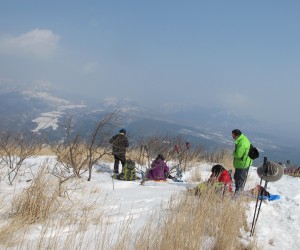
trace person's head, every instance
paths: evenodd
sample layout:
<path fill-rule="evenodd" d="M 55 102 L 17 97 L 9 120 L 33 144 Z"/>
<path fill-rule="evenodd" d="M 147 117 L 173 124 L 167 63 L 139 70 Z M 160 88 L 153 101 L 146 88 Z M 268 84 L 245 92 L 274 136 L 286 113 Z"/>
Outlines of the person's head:
<path fill-rule="evenodd" d="M 214 176 L 216 176 L 220 175 L 220 173 L 224 170 L 226 169 L 221 165 L 219 164 L 215 165 L 212 167 L 211 173 L 212 172 Z"/>
<path fill-rule="evenodd" d="M 156 158 L 158 160 L 159 159 L 164 161 L 165 159 L 163 155 L 162 154 L 158 154 Z"/>
<path fill-rule="evenodd" d="M 241 130 L 237 129 L 233 129 L 235 130 L 232 130 L 232 137 L 235 141 L 242 133 Z"/>
<path fill-rule="evenodd" d="M 119 133 L 126 134 L 126 129 L 122 128 L 119 132 Z"/>

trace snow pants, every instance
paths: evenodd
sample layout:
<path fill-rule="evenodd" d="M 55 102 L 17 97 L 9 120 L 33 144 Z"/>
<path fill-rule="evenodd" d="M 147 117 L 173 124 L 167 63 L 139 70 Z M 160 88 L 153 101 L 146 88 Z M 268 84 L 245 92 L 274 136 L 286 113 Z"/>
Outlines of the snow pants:
<path fill-rule="evenodd" d="M 245 184 L 247 179 L 249 168 L 245 168 L 247 169 L 235 169 L 234 177 L 235 183 L 235 193 L 237 193 L 244 190 Z"/>

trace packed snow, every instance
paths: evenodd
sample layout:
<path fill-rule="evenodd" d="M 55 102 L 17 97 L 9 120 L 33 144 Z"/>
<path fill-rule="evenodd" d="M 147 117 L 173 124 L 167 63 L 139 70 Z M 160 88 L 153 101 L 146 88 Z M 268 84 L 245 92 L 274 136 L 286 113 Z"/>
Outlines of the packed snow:
<path fill-rule="evenodd" d="M 94 190 L 94 195 L 104 194 L 108 197 L 103 206 L 109 222 L 117 224 L 124 220 L 124 218 L 130 218 L 136 220 L 141 227 L 149 218 L 149 215 L 153 210 L 166 207 L 171 195 L 177 192 L 182 192 L 189 188 L 193 187 L 195 183 L 167 181 L 163 183 L 151 182 L 147 182 L 144 186 L 140 185 L 140 181 L 128 181 L 112 180 L 111 175 L 114 163 L 102 162 L 94 166 L 92 178 L 90 182 L 84 181 L 85 188 L 81 188 L 73 191 L 77 196 L 78 199 L 87 200 L 90 194 L 87 194 L 87 190 Z M 268 191 L 272 194 L 277 194 L 281 196 L 281 200 L 271 201 L 263 201 L 255 231 L 256 235 L 257 245 L 263 249 L 300 249 L 298 242 L 300 238 L 300 195 L 299 190 L 300 182 L 300 178 L 292 177 L 284 175 L 279 181 L 268 184 Z M 4 213 L 3 208 L 8 207 L 12 200 L 13 194 L 30 185 L 27 181 L 28 177 L 23 176 L 12 186 L 8 185 L 3 179 L 0 183 L 0 199 L 3 203 L 0 213 Z M 25 163 L 32 166 L 33 172 L 36 171 L 38 166 L 47 159 L 48 164 L 55 164 L 55 157 L 40 156 L 28 159 Z M 256 173 L 256 168 L 251 166 L 245 190 L 249 190 L 253 187 L 258 184 L 260 180 Z M 201 175 L 204 181 L 209 177 L 212 164 L 206 163 L 199 164 L 193 167 L 201 169 Z M 255 201 L 251 201 L 246 205 L 247 219 L 250 228 L 251 226 L 255 205 Z M 249 243 L 252 239 L 249 234 L 245 232 L 242 239 Z M 193 170 L 184 173 L 183 180 L 188 180 Z M 33 229 L 31 239 L 35 238 Z M 102 190 L 98 194 L 97 190 Z"/>

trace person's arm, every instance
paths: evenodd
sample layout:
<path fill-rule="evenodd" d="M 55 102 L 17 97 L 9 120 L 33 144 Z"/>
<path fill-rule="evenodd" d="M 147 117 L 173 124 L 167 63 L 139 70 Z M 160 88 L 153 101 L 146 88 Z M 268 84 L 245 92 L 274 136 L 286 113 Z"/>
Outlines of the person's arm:
<path fill-rule="evenodd" d="M 129 147 L 129 142 L 127 137 L 125 137 L 126 141 L 125 139 L 125 147 Z"/>
<path fill-rule="evenodd" d="M 245 145 L 241 143 L 237 144 L 236 143 L 236 148 L 233 154 L 234 158 L 241 159 L 242 159 L 245 153 L 246 149 Z"/>
<path fill-rule="evenodd" d="M 109 143 L 113 143 L 115 140 L 115 136 L 113 136 L 109 141 Z"/>
<path fill-rule="evenodd" d="M 217 179 L 215 174 L 213 172 L 207 181 L 208 183 L 212 183 L 216 181 L 216 179 Z"/>

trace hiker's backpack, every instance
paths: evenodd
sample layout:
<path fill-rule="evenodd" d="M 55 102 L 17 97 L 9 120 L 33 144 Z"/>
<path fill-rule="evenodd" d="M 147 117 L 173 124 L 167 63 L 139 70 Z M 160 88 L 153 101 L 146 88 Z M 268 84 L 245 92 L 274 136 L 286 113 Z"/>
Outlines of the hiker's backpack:
<path fill-rule="evenodd" d="M 251 143 L 250 148 L 248 154 L 249 157 L 253 160 L 258 158 L 259 156 L 259 152 L 256 147 L 254 147 Z"/>
<path fill-rule="evenodd" d="M 124 167 L 122 171 L 116 178 L 120 180 L 131 181 L 136 179 L 135 162 L 129 159 L 127 160 L 126 161 Z"/>

